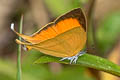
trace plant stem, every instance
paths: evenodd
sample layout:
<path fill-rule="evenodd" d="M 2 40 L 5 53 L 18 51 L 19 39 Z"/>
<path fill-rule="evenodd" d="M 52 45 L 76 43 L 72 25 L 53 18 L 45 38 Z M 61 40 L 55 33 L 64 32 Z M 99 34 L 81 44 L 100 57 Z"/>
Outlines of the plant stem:
<path fill-rule="evenodd" d="M 18 45 L 18 49 L 17 60 L 17 80 L 22 80 L 21 77 L 21 72 L 22 74 L 21 67 L 21 45 Z M 20 23 L 19 30 L 20 35 L 22 32 L 23 19 L 23 15 L 21 15 Z M 21 40 L 21 37 L 19 37 L 19 40 Z"/>

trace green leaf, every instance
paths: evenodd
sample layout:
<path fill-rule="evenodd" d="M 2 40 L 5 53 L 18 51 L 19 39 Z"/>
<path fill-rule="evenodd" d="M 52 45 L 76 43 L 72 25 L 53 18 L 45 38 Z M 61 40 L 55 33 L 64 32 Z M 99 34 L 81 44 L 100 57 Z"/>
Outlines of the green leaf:
<path fill-rule="evenodd" d="M 86 67 L 92 68 L 103 71 L 113 74 L 113 75 L 120 76 L 120 66 L 117 65 L 111 62 L 106 59 L 96 56 L 88 54 L 85 54 L 81 56 L 78 58 L 78 60 L 76 64 L 71 64 L 74 65 L 80 65 Z M 71 62 L 67 60 L 62 61 L 58 61 L 61 59 L 59 58 L 46 55 L 45 56 L 41 56 L 39 59 L 34 62 L 35 63 L 37 64 L 42 63 L 56 62 L 61 63 L 68 64 Z"/>

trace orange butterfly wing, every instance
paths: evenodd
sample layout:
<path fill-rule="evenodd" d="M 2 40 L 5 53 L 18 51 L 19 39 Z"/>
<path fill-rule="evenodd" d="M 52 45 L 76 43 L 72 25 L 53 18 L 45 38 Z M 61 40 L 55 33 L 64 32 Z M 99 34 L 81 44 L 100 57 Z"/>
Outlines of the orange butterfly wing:
<path fill-rule="evenodd" d="M 81 9 L 79 8 L 77 9 L 75 9 L 67 13 L 62 16 L 61 16 L 53 22 L 50 23 L 45 26 L 31 36 L 27 36 L 22 34 L 20 34 L 15 31 L 16 33 L 29 43 L 25 43 L 18 40 L 16 41 L 20 44 L 23 44 L 27 46 L 27 48 L 31 49 L 32 48 L 39 50 L 44 53 L 54 56 L 61 57 L 72 56 L 78 53 L 84 46 L 86 42 L 86 22 L 85 17 Z M 62 37 L 57 37 L 60 36 Z M 74 30 L 75 29 L 77 30 Z M 70 32 L 71 31 L 73 32 Z M 69 33 L 66 33 L 67 32 Z"/>

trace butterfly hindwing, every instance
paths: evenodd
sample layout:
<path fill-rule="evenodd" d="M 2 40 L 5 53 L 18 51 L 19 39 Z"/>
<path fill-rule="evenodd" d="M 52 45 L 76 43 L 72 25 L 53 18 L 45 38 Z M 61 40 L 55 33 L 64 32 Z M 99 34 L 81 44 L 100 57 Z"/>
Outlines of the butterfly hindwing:
<path fill-rule="evenodd" d="M 82 28 L 78 27 L 75 28 L 71 30 L 66 32 L 59 35 L 54 38 L 47 40 L 38 44 L 32 45 L 31 47 L 35 49 L 39 50 L 39 51 L 49 55 L 60 57 L 66 57 L 75 55 L 77 53 L 83 48 L 86 41 L 86 34 L 87 33 L 83 32 Z"/>

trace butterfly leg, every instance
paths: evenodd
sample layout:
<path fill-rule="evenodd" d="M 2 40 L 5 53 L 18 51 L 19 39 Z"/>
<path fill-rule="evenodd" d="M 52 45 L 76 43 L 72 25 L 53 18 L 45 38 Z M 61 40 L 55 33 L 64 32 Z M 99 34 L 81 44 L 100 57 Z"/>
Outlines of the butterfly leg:
<path fill-rule="evenodd" d="M 70 65 L 73 61 L 73 63 L 76 63 L 79 56 L 82 56 L 85 52 L 86 51 L 82 51 L 80 52 L 74 56 L 70 57 L 65 57 L 59 60 L 62 61 L 67 59 L 68 60 L 70 60 Z"/>

